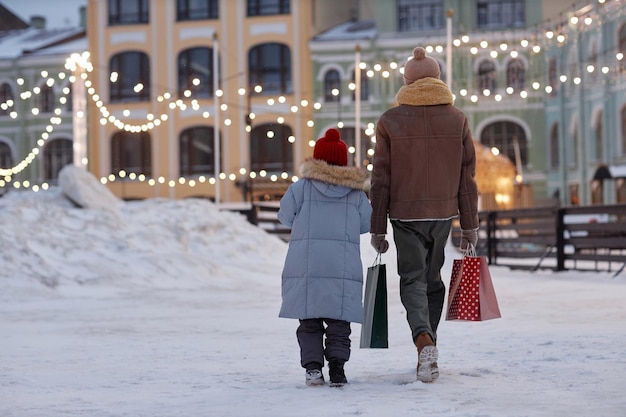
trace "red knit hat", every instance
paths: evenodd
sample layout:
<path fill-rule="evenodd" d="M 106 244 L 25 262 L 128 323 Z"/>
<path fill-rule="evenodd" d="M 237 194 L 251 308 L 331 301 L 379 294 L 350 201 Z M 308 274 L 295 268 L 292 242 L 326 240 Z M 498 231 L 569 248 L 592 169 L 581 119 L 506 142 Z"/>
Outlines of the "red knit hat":
<path fill-rule="evenodd" d="M 317 140 L 314 149 L 313 158 L 316 159 L 325 161 L 329 164 L 341 166 L 347 166 L 348 159 L 347 154 L 347 144 L 340 139 L 340 133 L 336 128 L 331 128 L 326 131 L 325 136 Z"/>

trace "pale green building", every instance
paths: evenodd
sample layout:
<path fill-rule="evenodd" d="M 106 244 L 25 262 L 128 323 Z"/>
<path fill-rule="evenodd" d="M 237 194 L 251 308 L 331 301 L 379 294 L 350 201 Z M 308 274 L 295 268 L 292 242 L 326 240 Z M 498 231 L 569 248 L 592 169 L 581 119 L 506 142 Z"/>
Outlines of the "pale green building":
<path fill-rule="evenodd" d="M 564 117 L 571 132 L 572 116 L 591 121 L 593 113 L 604 121 L 602 133 L 602 162 L 613 166 L 624 161 L 624 87 L 623 61 L 618 61 L 615 54 L 624 49 L 623 33 L 624 3 L 589 1 L 573 6 L 570 1 L 513 0 L 371 0 L 356 2 L 355 18 L 316 37 L 311 41 L 316 97 L 322 105 L 316 116 L 316 132 L 320 136 L 326 128 L 339 125 L 347 141 L 354 146 L 355 124 L 361 125 L 360 159 L 366 164 L 371 160 L 368 150 L 372 148 L 373 127 L 382 112 L 394 105 L 395 94 L 402 83 L 401 68 L 415 46 L 423 46 L 440 63 L 443 80 L 449 83 L 456 98 L 455 105 L 467 114 L 475 140 L 509 158 L 515 169 L 515 190 L 512 196 L 503 197 L 489 192 L 482 196 L 482 208 L 502 208 L 562 203 L 569 204 L 568 190 L 573 182 L 590 184 L 598 159 L 586 160 L 566 169 L 551 155 L 550 129 Z M 596 77 L 602 91 L 577 97 L 560 98 L 548 72 L 552 57 L 572 48 L 577 50 L 585 37 L 596 39 L 596 51 L 602 51 L 611 71 Z M 356 62 L 362 62 L 361 103 L 354 102 L 353 87 Z M 578 37 L 569 32 L 562 38 L 569 16 L 579 14 L 583 33 Z M 591 190 L 580 186 L 580 204 L 592 203 Z M 558 136 L 558 148 L 562 154 L 569 138 Z M 617 194 L 611 199 L 605 186 L 605 202 L 618 201 Z M 588 149 L 580 148 L 579 155 L 589 155 Z M 579 62 L 569 54 L 570 62 Z M 591 18 L 593 23 L 584 23 L 586 18 Z M 590 128 L 583 124 L 578 131 Z M 582 111 L 576 109 L 584 103 Z"/>

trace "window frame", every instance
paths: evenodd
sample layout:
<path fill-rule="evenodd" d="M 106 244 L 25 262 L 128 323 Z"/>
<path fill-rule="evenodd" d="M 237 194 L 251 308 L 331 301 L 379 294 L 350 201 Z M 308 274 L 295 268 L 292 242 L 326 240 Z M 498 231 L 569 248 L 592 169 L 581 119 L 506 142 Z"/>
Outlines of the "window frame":
<path fill-rule="evenodd" d="M 43 170 L 44 180 L 50 182 L 56 182 L 58 179 L 58 175 L 61 169 L 67 165 L 72 164 L 74 156 L 73 151 L 73 140 L 66 138 L 56 138 L 47 142 L 43 151 L 44 156 L 43 161 Z"/>
<path fill-rule="evenodd" d="M 443 0 L 397 0 L 396 5 L 398 32 L 420 32 L 440 30 L 444 28 L 445 17 Z M 431 13 L 426 13 L 428 11 Z"/>
<path fill-rule="evenodd" d="M 269 173 L 283 173 L 281 172 L 293 173 L 294 169 L 293 157 L 294 159 L 293 143 L 289 142 L 289 137 L 293 135 L 293 129 L 287 125 L 276 123 L 266 123 L 253 127 L 250 133 L 250 172 L 257 172 L 264 170 Z M 274 136 L 270 139 L 266 136 L 269 131 L 274 132 Z M 283 134 L 277 134 L 278 131 Z"/>
<path fill-rule="evenodd" d="M 497 66 L 492 60 L 488 59 L 484 59 L 478 64 L 477 81 L 478 87 L 482 95 L 484 90 L 488 90 L 492 93 L 496 91 L 497 85 Z M 488 70 L 484 69 L 489 66 Z"/>
<path fill-rule="evenodd" d="M 507 87 L 513 88 L 514 92 L 519 92 L 524 90 L 525 84 L 525 78 L 526 68 L 522 59 L 518 58 L 513 58 L 507 63 L 506 76 L 506 81 Z"/>
<path fill-rule="evenodd" d="M 219 19 L 219 0 L 177 0 L 176 7 L 177 22 L 186 21 L 209 20 Z M 200 7 L 193 8 L 192 5 L 202 3 Z"/>
<path fill-rule="evenodd" d="M 217 176 L 214 160 L 215 157 L 214 152 L 214 126 L 206 125 L 197 125 L 188 127 L 181 131 L 178 138 L 179 154 L 179 175 L 182 177 L 197 176 L 202 175 Z M 206 161 L 202 158 L 198 158 L 198 152 L 202 152 L 202 147 L 193 147 L 194 140 L 200 140 L 203 146 L 210 148 Z M 221 134 L 218 146 L 222 147 Z M 220 151 L 220 159 L 223 153 Z"/>
<path fill-rule="evenodd" d="M 626 56 L 626 23 L 624 23 L 619 27 L 617 35 L 617 47 L 619 52 Z M 619 70 L 622 72 L 626 72 L 626 57 L 623 57 L 619 62 Z"/>
<path fill-rule="evenodd" d="M 550 168 L 554 169 L 558 169 L 560 165 L 560 161 L 559 132 L 559 125 L 555 122 L 550 129 Z"/>
<path fill-rule="evenodd" d="M 361 70 L 360 74 L 361 78 L 360 93 L 360 101 L 369 101 L 369 78 L 365 71 Z M 352 82 L 356 84 L 356 71 L 352 69 Z M 352 90 L 351 98 L 353 102 L 356 101 L 356 91 Z"/>
<path fill-rule="evenodd" d="M 513 121 L 505 120 L 500 120 L 487 124 L 480 134 L 480 143 L 490 148 L 495 147 L 499 149 L 501 155 L 508 157 L 515 167 L 516 164 L 514 142 L 514 137 L 516 137 L 519 145 L 520 157 L 522 167 L 528 166 L 528 140 L 525 132 L 522 126 Z"/>
<path fill-rule="evenodd" d="M 125 25 L 142 24 L 149 24 L 149 14 L 150 10 L 149 5 L 149 0 L 107 0 L 107 7 L 108 25 L 111 26 Z M 124 5 L 127 7 L 136 9 L 137 10 L 131 13 L 123 11 Z"/>
<path fill-rule="evenodd" d="M 147 132 L 142 132 L 136 133 L 119 130 L 111 136 L 110 149 L 111 162 L 110 163 L 111 171 L 116 176 L 122 169 L 127 173 L 143 174 L 147 177 L 152 177 L 152 140 L 151 135 Z M 136 159 L 138 154 L 140 163 L 136 166 L 131 166 L 132 159 Z M 132 147 L 123 142 L 138 140 L 138 144 Z M 127 147 L 124 150 L 122 144 Z"/>
<path fill-rule="evenodd" d="M 13 167 L 13 156 L 11 147 L 8 143 L 4 141 L 0 141 L 0 168 L 7 169 Z"/>
<path fill-rule="evenodd" d="M 290 0 L 247 0 L 246 7 L 247 16 L 250 17 L 264 16 L 279 15 L 287 15 L 291 13 Z"/>
<path fill-rule="evenodd" d="M 48 84 L 43 84 L 40 88 L 40 92 L 37 98 L 37 105 L 39 109 L 40 113 L 50 113 L 54 112 L 55 106 L 55 96 L 54 92 L 53 87 L 46 85 Z"/>
<path fill-rule="evenodd" d="M 151 94 L 150 89 L 151 83 L 150 58 L 145 52 L 132 50 L 120 52 L 112 56 L 109 61 L 109 74 L 115 72 L 118 74 L 116 82 L 109 80 L 109 99 L 111 103 L 120 102 L 135 102 L 150 101 Z M 137 71 L 137 79 L 132 79 L 131 75 L 119 69 L 125 66 L 124 70 Z M 139 83 L 143 84 L 143 89 L 138 93 L 134 91 L 134 87 Z M 136 62 L 132 62 L 133 57 L 137 58 Z M 127 60 L 131 61 L 129 62 L 123 62 Z M 133 80 L 135 82 L 130 85 Z"/>
<path fill-rule="evenodd" d="M 494 29 L 523 28 L 526 26 L 526 11 L 525 0 L 480 0 L 476 2 L 476 25 L 478 29 Z M 506 10 L 507 7 L 512 7 L 510 11 Z M 507 17 L 506 13 L 511 13 Z"/>
<path fill-rule="evenodd" d="M 341 79 L 339 71 L 336 69 L 329 69 L 324 75 L 324 94 L 325 100 L 323 101 L 330 103 L 335 102 L 337 103 L 341 101 Z M 333 95 L 332 92 L 335 88 L 339 91 L 339 95 Z"/>
<path fill-rule="evenodd" d="M 602 109 L 597 116 L 597 123 L 594 125 L 593 130 L 595 157 L 596 160 L 602 162 L 604 157 L 604 134 L 603 113 Z"/>
<path fill-rule="evenodd" d="M 191 91 L 191 97 L 210 98 L 214 98 L 213 69 L 213 48 L 209 47 L 200 46 L 198 47 L 193 47 L 183 50 L 178 54 L 177 61 L 178 91 L 179 98 L 185 97 L 183 93 L 187 90 Z M 204 78 L 205 83 L 201 78 L 199 86 L 193 86 L 193 76 L 198 74 L 198 71 L 194 71 L 194 63 L 199 63 L 203 59 L 194 59 L 193 53 L 206 52 L 206 68 L 207 74 Z M 184 57 L 185 63 L 181 62 Z M 183 87 L 183 80 L 186 80 L 184 84 Z M 181 70 L 185 67 L 185 71 Z M 203 65 L 201 63 L 197 65 Z"/>
<path fill-rule="evenodd" d="M 249 49 L 248 57 L 248 72 L 249 80 L 248 84 L 251 90 L 259 84 L 262 88 L 261 94 L 265 95 L 286 94 L 292 94 L 293 92 L 291 53 L 289 46 L 281 43 L 272 42 L 257 45 Z M 278 48 L 277 51 L 273 51 L 269 48 Z M 277 58 L 272 56 L 273 54 L 280 55 Z M 271 79 L 276 77 L 276 81 Z"/>
<path fill-rule="evenodd" d="M 622 148 L 621 150 L 622 156 L 626 155 L 626 105 L 624 106 L 623 106 L 620 112 L 621 120 L 621 133 L 622 135 L 621 140 Z"/>
<path fill-rule="evenodd" d="M 15 101 L 12 88 L 10 84 L 5 82 L 0 85 L 0 105 L 4 104 L 10 101 Z M 0 116 L 8 116 L 10 113 L 10 107 L 7 103 L 6 110 L 0 107 Z"/>

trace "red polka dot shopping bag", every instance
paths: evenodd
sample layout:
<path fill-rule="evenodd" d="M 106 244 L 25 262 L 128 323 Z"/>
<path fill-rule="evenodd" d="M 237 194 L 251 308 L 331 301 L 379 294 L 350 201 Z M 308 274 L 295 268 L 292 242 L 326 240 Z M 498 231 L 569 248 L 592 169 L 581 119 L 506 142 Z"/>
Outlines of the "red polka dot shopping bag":
<path fill-rule="evenodd" d="M 469 321 L 482 321 L 501 317 L 495 292 L 488 267 L 488 262 L 485 256 L 475 256 L 475 252 L 472 247 L 469 252 L 464 254 L 463 258 L 454 260 L 449 288 L 446 320 Z"/>

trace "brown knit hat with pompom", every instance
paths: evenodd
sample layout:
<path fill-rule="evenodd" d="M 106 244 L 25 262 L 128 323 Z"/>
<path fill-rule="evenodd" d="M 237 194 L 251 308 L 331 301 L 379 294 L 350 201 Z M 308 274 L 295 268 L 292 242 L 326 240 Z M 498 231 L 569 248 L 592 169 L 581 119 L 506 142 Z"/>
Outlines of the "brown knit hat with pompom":
<path fill-rule="evenodd" d="M 420 47 L 416 47 L 413 51 L 413 57 L 407 61 L 404 67 L 404 81 L 407 86 L 417 80 L 428 77 L 440 78 L 440 68 L 438 63 L 435 59 L 426 56 L 426 52 L 424 48 Z"/>

